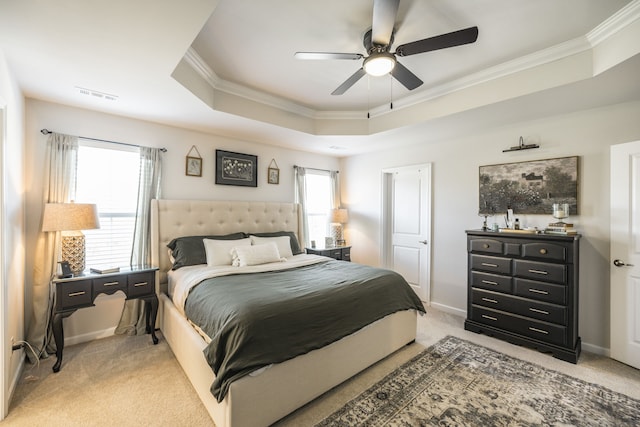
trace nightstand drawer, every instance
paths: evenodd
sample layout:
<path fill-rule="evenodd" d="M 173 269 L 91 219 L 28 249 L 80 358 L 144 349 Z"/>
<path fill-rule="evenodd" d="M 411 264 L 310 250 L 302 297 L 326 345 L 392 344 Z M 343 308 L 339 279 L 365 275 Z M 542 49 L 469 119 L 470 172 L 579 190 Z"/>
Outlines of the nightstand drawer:
<path fill-rule="evenodd" d="M 101 293 L 112 294 L 119 290 L 126 291 L 127 287 L 127 278 L 124 274 L 119 276 L 112 276 L 93 279 L 93 291 L 96 296 Z"/>
<path fill-rule="evenodd" d="M 58 310 L 70 309 L 75 307 L 91 305 L 92 303 L 92 280 L 77 280 L 75 281 L 65 282 L 56 284 L 56 305 Z"/>
<path fill-rule="evenodd" d="M 155 289 L 155 281 L 154 279 L 155 275 L 153 272 L 149 273 L 143 273 L 130 274 L 127 278 L 128 282 L 128 297 L 130 298 L 142 295 L 146 295 L 154 293 Z"/>

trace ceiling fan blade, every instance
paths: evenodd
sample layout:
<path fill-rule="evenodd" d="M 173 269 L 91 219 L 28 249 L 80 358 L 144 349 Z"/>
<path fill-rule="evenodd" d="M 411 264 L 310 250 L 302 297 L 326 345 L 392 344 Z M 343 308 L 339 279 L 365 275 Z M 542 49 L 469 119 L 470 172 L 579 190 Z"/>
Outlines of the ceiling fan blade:
<path fill-rule="evenodd" d="M 360 68 L 336 89 L 332 93 L 332 95 L 342 95 L 361 78 L 366 74 L 363 68 Z"/>
<path fill-rule="evenodd" d="M 423 84 L 423 81 L 401 64 L 396 61 L 395 67 L 391 72 L 392 76 L 402 84 L 409 90 L 413 90 Z"/>
<path fill-rule="evenodd" d="M 395 24 L 396 17 L 399 5 L 399 0 L 374 0 L 372 30 L 372 42 L 377 45 L 386 46 L 390 45 L 391 38 Z"/>
<path fill-rule="evenodd" d="M 311 60 L 335 60 L 333 59 L 342 60 L 346 59 L 349 60 L 356 60 L 361 59 L 364 57 L 362 54 L 354 53 L 342 53 L 320 52 L 297 52 L 293 55 L 296 59 Z"/>
<path fill-rule="evenodd" d="M 452 32 L 421 40 L 408 43 L 398 46 L 395 53 L 399 56 L 406 56 L 437 50 L 462 45 L 472 43 L 476 41 L 478 36 L 478 26 L 472 27 Z"/>

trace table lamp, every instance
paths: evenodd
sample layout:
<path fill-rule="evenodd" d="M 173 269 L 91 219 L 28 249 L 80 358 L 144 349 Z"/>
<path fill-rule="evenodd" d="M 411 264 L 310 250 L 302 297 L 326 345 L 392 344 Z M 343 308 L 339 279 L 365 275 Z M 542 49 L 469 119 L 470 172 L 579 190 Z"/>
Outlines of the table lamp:
<path fill-rule="evenodd" d="M 345 244 L 345 241 L 343 235 L 343 224 L 348 223 L 348 210 L 343 208 L 331 209 L 331 234 L 335 241 L 336 245 L 341 246 Z"/>
<path fill-rule="evenodd" d="M 82 273 L 85 268 L 85 237 L 81 230 L 94 229 L 99 228 L 99 222 L 96 205 L 92 204 L 60 203 L 46 203 L 44 209 L 42 232 L 61 232 L 62 262 L 68 262 L 71 272 L 75 275 Z"/>

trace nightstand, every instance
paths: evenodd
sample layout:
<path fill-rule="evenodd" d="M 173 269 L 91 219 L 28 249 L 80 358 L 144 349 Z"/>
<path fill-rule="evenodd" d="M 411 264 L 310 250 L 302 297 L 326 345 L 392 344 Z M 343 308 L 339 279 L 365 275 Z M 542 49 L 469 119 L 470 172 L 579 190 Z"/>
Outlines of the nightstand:
<path fill-rule="evenodd" d="M 125 295 L 127 300 L 134 299 L 143 299 L 146 316 L 146 332 L 150 334 L 154 345 L 158 343 L 158 339 L 155 334 L 155 324 L 158 307 L 158 301 L 155 289 L 157 267 L 131 267 L 112 273 L 103 274 L 87 273 L 70 278 L 57 278 L 52 281 L 55 288 L 55 303 L 53 311 L 52 327 L 56 348 L 56 354 L 57 360 L 53 367 L 53 372 L 58 372 L 61 367 L 64 345 L 64 335 L 62 319 L 72 315 L 76 310 L 94 306 L 94 301 L 99 294 L 113 294 L 118 291 L 122 291 Z"/>
<path fill-rule="evenodd" d="M 336 260 L 351 261 L 350 252 L 351 246 L 337 246 L 333 247 L 317 248 L 312 248 L 306 247 L 306 254 L 312 254 L 325 256 L 336 259 Z"/>

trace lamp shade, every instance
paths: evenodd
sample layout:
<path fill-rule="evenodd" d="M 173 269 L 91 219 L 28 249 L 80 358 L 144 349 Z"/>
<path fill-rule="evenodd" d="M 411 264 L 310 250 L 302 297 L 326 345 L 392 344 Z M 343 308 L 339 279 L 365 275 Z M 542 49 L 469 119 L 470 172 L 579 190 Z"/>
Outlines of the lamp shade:
<path fill-rule="evenodd" d="M 42 231 L 71 231 L 93 229 L 99 228 L 99 222 L 96 204 L 57 203 L 46 203 L 44 209 Z"/>
<path fill-rule="evenodd" d="M 344 224 L 348 222 L 348 210 L 343 208 L 339 208 L 337 209 L 332 209 L 331 214 L 331 222 L 334 223 Z"/>

